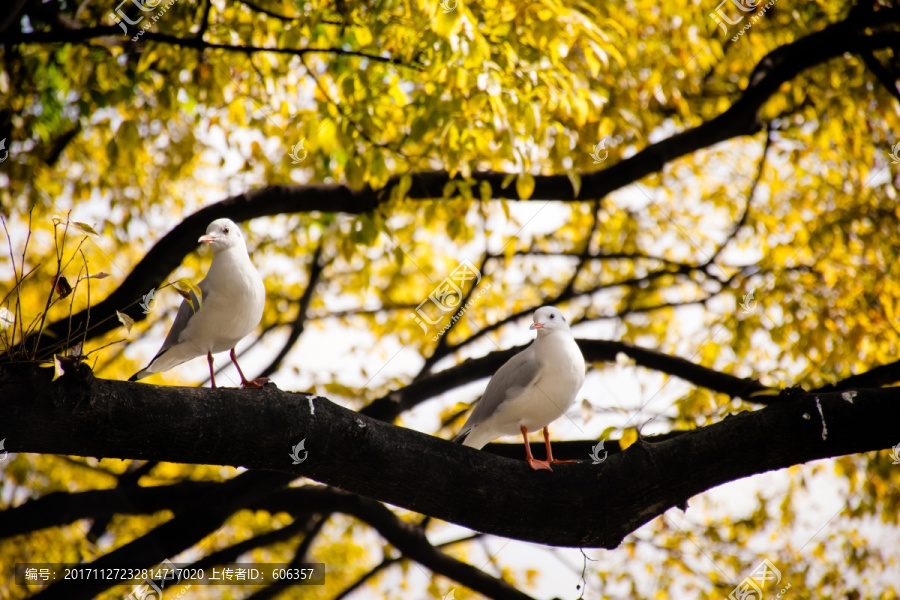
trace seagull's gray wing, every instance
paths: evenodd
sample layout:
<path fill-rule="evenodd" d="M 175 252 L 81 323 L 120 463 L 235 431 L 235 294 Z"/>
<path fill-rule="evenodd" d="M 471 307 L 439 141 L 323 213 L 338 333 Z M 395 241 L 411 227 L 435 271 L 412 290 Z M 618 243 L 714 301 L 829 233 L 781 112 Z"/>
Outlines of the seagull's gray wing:
<path fill-rule="evenodd" d="M 485 391 L 460 431 L 453 441 L 463 441 L 473 428 L 483 422 L 493 414 L 503 402 L 518 395 L 523 390 L 537 379 L 540 370 L 540 366 L 533 345 L 513 357 L 499 369 L 491 379 Z"/>
<path fill-rule="evenodd" d="M 158 358 L 171 348 L 179 343 L 179 339 L 195 311 L 191 304 L 185 299 L 180 306 L 178 310 L 172 326 L 161 348 L 150 362 L 148 366 L 131 377 L 128 381 L 136 381 L 150 374 L 149 369 Z M 208 297 L 208 284 L 205 277 L 198 285 L 203 298 Z M 195 293 L 192 290 L 189 292 L 194 306 L 200 307 L 201 306 Z"/>
<path fill-rule="evenodd" d="M 136 381 L 145 377 L 151 374 L 150 368 L 154 363 L 161 356 L 167 351 L 178 344 L 180 335 L 182 334 L 191 318 L 194 314 L 194 310 L 189 302 L 185 299 L 180 306 L 177 312 L 172 326 L 161 348 L 146 367 L 131 377 L 128 381 Z M 208 285 L 205 277 L 198 285 L 203 298 L 208 297 Z M 201 306 L 198 301 L 196 294 L 191 289 L 190 293 L 191 299 L 195 306 Z"/>
<path fill-rule="evenodd" d="M 154 360 L 170 348 L 180 342 L 179 337 L 186 327 L 191 318 L 195 313 L 195 307 L 202 307 L 194 291 L 190 289 L 191 303 L 184 299 L 178 310 L 172 326 Z M 203 298 L 208 297 L 208 285 L 205 277 L 197 286 L 201 291 Z"/>

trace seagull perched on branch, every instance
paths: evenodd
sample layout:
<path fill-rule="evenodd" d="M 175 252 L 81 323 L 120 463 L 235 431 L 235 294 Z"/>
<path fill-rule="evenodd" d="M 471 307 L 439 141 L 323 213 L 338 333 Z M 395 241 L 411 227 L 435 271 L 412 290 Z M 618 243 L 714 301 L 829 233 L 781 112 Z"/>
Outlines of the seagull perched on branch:
<path fill-rule="evenodd" d="M 553 459 L 549 438 L 548 426 L 570 408 L 585 379 L 585 363 L 581 352 L 561 311 L 555 307 L 545 306 L 536 311 L 530 329 L 537 330 L 537 337 L 529 347 L 514 356 L 499 369 L 491 379 L 485 391 L 454 441 L 478 449 L 501 436 L 521 434 L 524 438 L 527 463 L 535 470 L 542 469 L 551 470 L 550 463 L 571 462 Z M 548 460 L 534 460 L 528 441 L 528 433 L 543 429 Z"/>
<path fill-rule="evenodd" d="M 261 388 L 268 379 L 263 378 L 252 381 L 246 379 L 236 359 L 234 347 L 260 323 L 265 305 L 265 288 L 261 277 L 250 260 L 244 239 L 238 226 L 230 219 L 222 218 L 212 222 L 197 242 L 209 244 L 213 254 L 213 260 L 206 277 L 198 285 L 202 295 L 200 299 L 190 290 L 190 298 L 183 301 L 163 345 L 148 366 L 131 377 L 128 381 L 135 381 L 156 373 L 168 370 L 191 359 L 206 354 L 209 363 L 211 386 L 216 388 L 212 354 L 230 350 L 230 356 L 240 375 L 242 387 Z"/>

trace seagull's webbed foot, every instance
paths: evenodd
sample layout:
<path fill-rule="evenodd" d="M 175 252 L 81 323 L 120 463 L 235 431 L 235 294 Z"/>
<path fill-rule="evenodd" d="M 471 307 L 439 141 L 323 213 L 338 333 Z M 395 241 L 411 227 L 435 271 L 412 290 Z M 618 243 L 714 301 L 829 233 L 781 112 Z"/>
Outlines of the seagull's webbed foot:
<path fill-rule="evenodd" d="M 252 380 L 242 380 L 241 387 L 244 389 L 260 389 L 264 387 L 269 380 L 269 378 L 262 377 Z"/>
<path fill-rule="evenodd" d="M 549 461 L 543 460 L 534 459 L 533 457 L 528 457 L 527 460 L 529 465 L 532 469 L 536 471 L 541 470 L 547 470 L 553 472 Z"/>
<path fill-rule="evenodd" d="M 259 389 L 264 387 L 270 378 L 262 377 L 252 380 L 246 379 L 237 361 L 234 348 L 232 348 L 230 352 L 230 356 L 241 378 L 241 387 L 244 389 Z"/>
<path fill-rule="evenodd" d="M 552 471 L 549 460 L 538 460 L 533 457 L 528 440 L 528 434 L 527 429 L 523 424 L 520 428 L 524 441 L 526 453 L 526 460 L 531 468 L 536 471 L 541 470 L 545 470 Z"/>

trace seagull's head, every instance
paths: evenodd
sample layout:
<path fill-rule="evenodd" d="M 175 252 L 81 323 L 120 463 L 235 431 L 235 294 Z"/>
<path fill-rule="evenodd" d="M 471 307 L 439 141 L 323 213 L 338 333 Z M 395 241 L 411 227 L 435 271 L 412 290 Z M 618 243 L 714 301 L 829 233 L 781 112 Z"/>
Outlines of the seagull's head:
<path fill-rule="evenodd" d="M 551 332 L 560 330 L 569 331 L 569 325 L 564 315 L 558 308 L 550 306 L 546 306 L 538 309 L 534 314 L 533 323 L 529 328 L 533 330 L 538 330 L 538 335 L 545 335 Z"/>
<path fill-rule="evenodd" d="M 222 218 L 214 221 L 207 227 L 206 234 L 199 238 L 199 242 L 209 244 L 210 249 L 215 253 L 235 247 L 246 247 L 240 228 L 232 221 L 226 218 Z"/>

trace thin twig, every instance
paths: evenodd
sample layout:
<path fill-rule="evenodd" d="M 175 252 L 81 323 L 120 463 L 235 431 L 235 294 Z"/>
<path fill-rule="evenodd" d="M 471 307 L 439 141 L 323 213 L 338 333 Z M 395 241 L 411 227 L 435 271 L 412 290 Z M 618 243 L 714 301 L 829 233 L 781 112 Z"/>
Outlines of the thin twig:
<path fill-rule="evenodd" d="M 29 243 L 32 231 L 32 220 L 34 207 L 33 205 L 29 212 L 29 216 L 28 231 L 25 242 L 23 247 L 20 273 L 24 274 L 25 266 L 25 260 L 27 248 Z M 21 296 L 16 296 L 19 300 L 17 304 L 21 314 Z M 22 331 L 22 326 L 20 320 L 20 334 Z M 20 279 L 24 282 L 24 276 Z"/>
<path fill-rule="evenodd" d="M 14 274 L 14 278 L 17 282 L 17 286 L 21 281 L 18 276 L 18 273 L 16 269 L 15 256 L 5 218 L 0 213 L 0 222 L 1 220 L 8 240 L 9 252 L 12 264 Z M 21 315 L 20 300 L 17 295 L 17 302 L 13 312 L 14 312 L 14 316 L 19 322 L 20 328 L 21 330 Z M 13 338 L 14 340 L 15 322 L 12 327 L 13 331 Z"/>
<path fill-rule="evenodd" d="M 85 330 L 82 338 L 81 351 L 79 354 L 82 354 L 86 343 L 89 326 L 91 299 L 90 295 L 91 287 L 91 278 L 88 266 L 88 262 L 83 251 L 79 247 L 79 252 L 80 252 L 83 260 L 87 283 L 87 314 L 85 324 Z"/>
<path fill-rule="evenodd" d="M 34 346 L 36 352 L 40 346 L 40 342 L 42 335 L 46 318 L 51 306 L 55 284 L 50 286 L 50 289 L 44 311 L 43 311 L 37 333 L 37 339 Z M 58 280 L 62 269 L 62 254 L 60 248 L 59 237 L 57 233 L 58 224 L 54 219 L 54 241 L 57 259 L 57 267 L 54 282 Z M 66 234 L 68 229 L 70 213 L 67 213 L 65 227 L 63 234 L 63 241 L 62 252 L 64 252 Z M 24 343 L 25 338 L 21 339 Z"/>
<path fill-rule="evenodd" d="M 103 349 L 112 345 L 127 341 L 125 338 L 124 338 L 109 343 L 90 351 L 86 356 L 88 356 L 93 353 Z"/>

